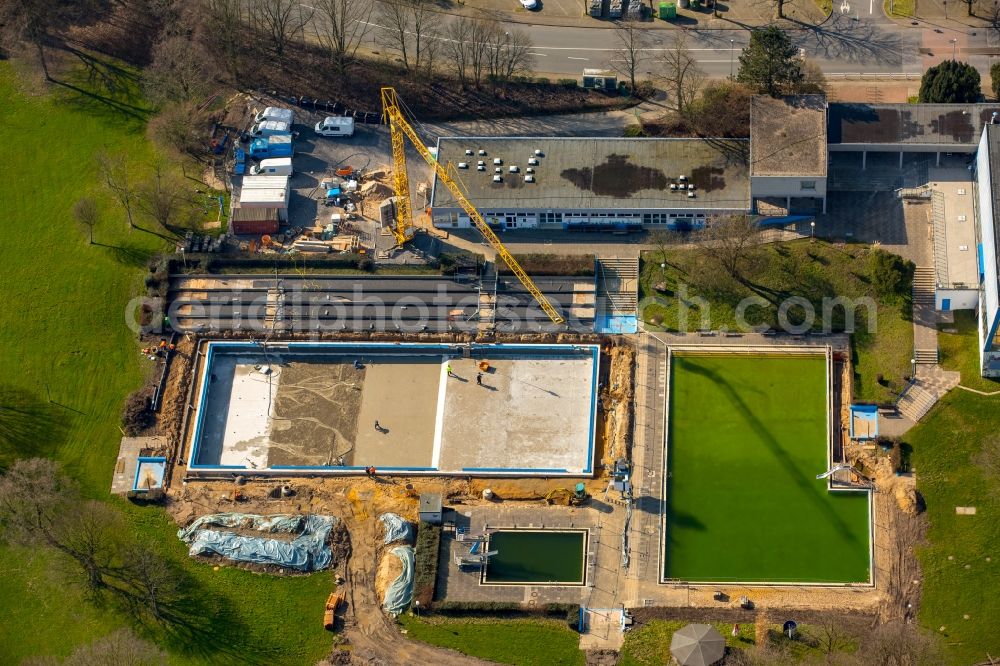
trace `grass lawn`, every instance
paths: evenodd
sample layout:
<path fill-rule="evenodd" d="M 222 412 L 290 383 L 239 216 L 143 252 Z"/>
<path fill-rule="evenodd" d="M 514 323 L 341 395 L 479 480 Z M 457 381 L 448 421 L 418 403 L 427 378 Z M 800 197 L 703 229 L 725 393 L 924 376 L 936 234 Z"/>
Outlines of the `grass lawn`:
<path fill-rule="evenodd" d="M 149 164 L 154 156 L 144 136 L 144 110 L 127 71 L 108 103 L 73 88 L 57 87 L 48 95 L 37 82 L 22 82 L 10 61 L 0 62 L 0 95 L 4 100 L 8 168 L 0 186 L 11 237 L 0 245 L 0 263 L 4 271 L 4 305 L 0 310 L 0 367 L 8 369 L 0 380 L 3 399 L 23 405 L 32 415 L 29 429 L 0 449 L 0 466 L 27 455 L 59 459 L 90 496 L 114 502 L 124 513 L 131 532 L 152 543 L 182 567 L 187 583 L 197 590 L 188 609 L 192 624 L 184 630 L 159 626 L 137 627 L 137 631 L 168 649 L 176 664 L 311 664 L 328 652 L 331 640 L 321 627 L 322 604 L 332 584 L 328 575 L 283 580 L 227 568 L 216 572 L 189 559 L 166 512 L 153 508 L 144 509 L 107 497 L 121 433 L 118 428 L 122 401 L 150 372 L 123 320 L 127 300 L 142 293 L 145 261 L 164 242 L 158 237 L 129 229 L 101 189 L 92 160 L 96 150 L 125 151 L 135 162 Z M 95 608 L 63 576 L 48 554 L 0 546 L 5 571 L 0 578 L 0 663 L 9 664 L 37 654 L 67 655 L 75 647 L 131 622 L 115 607 Z M 84 194 L 97 197 L 102 215 L 91 247 L 69 214 L 75 200 Z M 85 86 L 86 77 L 70 77 L 72 85 Z"/>
<path fill-rule="evenodd" d="M 839 246 L 824 242 L 803 240 L 765 245 L 745 284 L 717 277 L 717 266 L 705 266 L 699 252 L 673 247 L 667 247 L 665 261 L 659 250 L 644 253 L 640 278 L 640 315 L 646 328 L 652 330 L 737 329 L 736 308 L 747 297 L 764 297 L 767 306 L 753 305 L 744 311 L 747 325 L 778 328 L 778 304 L 788 297 L 803 298 L 812 304 L 815 315 L 813 330 L 823 329 L 823 299 L 840 296 L 855 299 L 871 297 L 875 304 L 875 320 L 871 321 L 863 306 L 856 309 L 853 342 L 855 374 L 854 392 L 857 398 L 882 402 L 891 400 L 905 384 L 903 377 L 909 374 L 912 343 L 911 307 L 908 296 L 899 297 L 896 302 L 878 296 L 864 270 L 867 245 Z M 832 309 L 830 331 L 843 331 L 845 322 L 843 307 Z M 797 306 L 789 309 L 788 317 L 794 323 L 801 310 Z M 877 383 L 879 373 L 889 382 L 887 387 Z M 698 309 L 699 299 L 705 299 L 710 307 Z"/>
<path fill-rule="evenodd" d="M 619 666 L 661 666 L 669 662 L 671 640 L 674 632 L 686 626 L 690 622 L 667 620 L 652 620 L 625 634 Z M 728 646 L 732 648 L 747 648 L 755 645 L 755 624 L 741 624 L 739 634 L 735 638 L 730 634 L 734 625 L 727 623 L 714 623 L 715 627 L 726 640 Z"/>
<path fill-rule="evenodd" d="M 913 17 L 915 12 L 915 0 L 884 0 L 884 8 L 886 15 L 890 16 Z M 959 11 L 958 6 L 955 11 Z"/>
<path fill-rule="evenodd" d="M 524 666 L 569 666 L 585 664 L 584 654 L 579 649 L 579 635 L 569 629 L 564 621 L 536 619 L 482 620 L 478 619 L 472 620 L 435 617 L 419 619 L 407 614 L 400 616 L 399 621 L 407 631 L 408 637 L 431 644 L 456 650 L 465 654 L 500 663 Z"/>
<path fill-rule="evenodd" d="M 869 580 L 868 494 L 827 491 L 826 482 L 814 477 L 827 469 L 826 441 L 827 415 L 825 359 L 797 357 L 676 354 L 672 357 L 669 400 L 669 469 L 665 577 L 691 581 L 741 581 L 862 582 Z"/>
<path fill-rule="evenodd" d="M 940 324 L 938 336 L 939 357 L 941 365 L 949 370 L 956 370 L 961 372 L 961 385 L 986 392 L 1000 391 L 1000 380 L 984 378 L 980 375 L 980 359 L 977 350 L 978 346 L 977 321 L 976 313 L 972 311 L 954 311 L 955 322 L 951 324 Z"/>
<path fill-rule="evenodd" d="M 924 577 L 920 619 L 928 629 L 941 635 L 951 664 L 967 664 L 985 661 L 988 655 L 1000 654 L 1000 635 L 995 630 L 996 618 L 1000 616 L 1000 522 L 1000 480 L 985 473 L 984 452 L 993 452 L 992 461 L 997 459 L 999 396 L 987 397 L 956 389 L 949 393 L 905 439 L 913 448 L 913 463 L 917 477 L 917 487 L 925 499 L 929 521 L 928 544 L 918 550 Z M 962 371 L 962 383 L 983 390 L 997 390 L 997 383 L 978 378 L 977 339 L 973 316 L 967 313 L 956 313 L 956 323 L 942 328 L 956 328 L 958 333 L 938 335 L 943 365 Z M 955 506 L 975 506 L 977 511 L 975 516 L 956 515 Z"/>

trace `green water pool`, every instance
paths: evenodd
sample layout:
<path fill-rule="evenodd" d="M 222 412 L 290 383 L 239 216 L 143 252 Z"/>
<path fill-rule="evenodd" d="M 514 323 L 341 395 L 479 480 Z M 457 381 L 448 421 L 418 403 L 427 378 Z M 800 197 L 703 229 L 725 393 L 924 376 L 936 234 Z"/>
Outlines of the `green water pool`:
<path fill-rule="evenodd" d="M 499 530 L 489 535 L 488 550 L 498 552 L 491 557 L 481 579 L 484 584 L 522 584 L 583 585 L 585 581 L 584 563 L 587 546 L 587 530 Z"/>

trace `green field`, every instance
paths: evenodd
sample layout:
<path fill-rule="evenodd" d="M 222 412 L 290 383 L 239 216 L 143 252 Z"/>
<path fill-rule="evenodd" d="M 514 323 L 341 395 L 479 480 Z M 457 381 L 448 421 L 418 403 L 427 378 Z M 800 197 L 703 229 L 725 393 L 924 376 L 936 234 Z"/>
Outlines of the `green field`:
<path fill-rule="evenodd" d="M 820 583 L 868 582 L 869 578 L 869 528 L 867 492 L 828 492 L 825 482 L 814 477 L 827 469 L 826 361 L 822 356 L 804 357 L 673 354 L 671 362 L 669 420 L 669 475 L 667 499 L 665 577 L 690 581 L 805 582 Z"/>
<path fill-rule="evenodd" d="M 108 496 L 121 433 L 118 426 L 123 400 L 152 370 L 140 354 L 135 336 L 124 324 L 127 300 L 142 293 L 146 258 L 166 244 L 160 237 L 130 229 L 101 186 L 92 158 L 97 150 L 124 151 L 139 165 L 148 167 L 156 157 L 145 137 L 143 101 L 135 96 L 134 74 L 124 71 L 116 91 L 85 92 L 64 86 L 45 86 L 19 76 L 12 61 L 0 62 L 0 95 L 5 101 L 5 153 L 8 168 L 0 186 L 9 236 L 0 246 L 4 296 L 0 316 L 0 394 L 7 405 L 12 402 L 33 415 L 30 429 L 0 440 L 0 468 L 20 457 L 38 456 L 56 458 L 80 482 L 87 496 L 108 501 L 122 511 L 130 535 L 153 545 L 183 572 L 183 584 L 190 592 L 183 624 L 141 623 L 112 599 L 92 604 L 65 561 L 46 551 L 0 546 L 0 664 L 15 664 L 32 655 L 64 655 L 124 625 L 168 650 L 174 664 L 312 664 L 329 652 L 331 640 L 321 623 L 323 602 L 333 583 L 329 573 L 285 579 L 228 568 L 217 571 L 188 559 L 185 546 L 176 538 L 176 525 L 161 508 L 140 508 Z M 69 213 L 81 194 L 96 197 L 101 213 L 92 246 Z M 73 71 L 54 75 L 78 87 L 87 85 L 87 77 Z"/>
<path fill-rule="evenodd" d="M 456 650 L 465 654 L 494 662 L 522 666 L 582 666 L 585 662 L 584 654 L 579 648 L 579 635 L 569 629 L 565 622 L 535 618 L 495 620 L 475 619 L 454 619 L 438 617 L 417 618 L 407 614 L 399 617 L 400 622 L 406 630 L 409 638 L 435 645 Z"/>
<path fill-rule="evenodd" d="M 497 555 L 490 557 L 484 576 L 484 582 L 491 584 L 513 584 L 530 583 L 553 584 L 561 583 L 583 585 L 586 533 L 582 531 L 551 531 L 505 530 L 493 533 L 489 540 L 489 550 L 497 550 Z"/>

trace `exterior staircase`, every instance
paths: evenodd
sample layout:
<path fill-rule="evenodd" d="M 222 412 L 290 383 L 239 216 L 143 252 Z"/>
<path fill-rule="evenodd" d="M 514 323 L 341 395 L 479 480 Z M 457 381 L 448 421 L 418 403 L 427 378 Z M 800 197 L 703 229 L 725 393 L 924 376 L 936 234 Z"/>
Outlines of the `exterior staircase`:
<path fill-rule="evenodd" d="M 265 327 L 272 331 L 284 329 L 284 317 L 285 301 L 284 290 L 280 286 L 268 289 L 265 307 Z"/>
<path fill-rule="evenodd" d="M 495 333 L 496 297 L 498 284 L 498 275 L 495 263 L 487 262 L 484 267 L 480 280 L 480 288 L 478 305 L 479 309 L 478 332 L 483 333 Z"/>
<path fill-rule="evenodd" d="M 597 281 L 597 313 L 611 315 L 635 315 L 637 310 L 637 301 L 639 270 L 639 261 L 637 256 L 633 258 L 599 258 L 596 263 Z"/>
<path fill-rule="evenodd" d="M 936 364 L 938 360 L 938 354 L 936 330 L 935 293 L 936 282 L 934 267 L 918 266 L 915 270 L 912 288 L 913 320 L 915 328 L 914 343 L 914 359 L 919 364 Z"/>
<path fill-rule="evenodd" d="M 928 390 L 922 386 L 918 379 L 908 387 L 898 401 L 897 406 L 900 412 L 905 416 L 915 422 L 919 421 L 933 406 L 938 401 L 938 396 L 933 392 Z"/>

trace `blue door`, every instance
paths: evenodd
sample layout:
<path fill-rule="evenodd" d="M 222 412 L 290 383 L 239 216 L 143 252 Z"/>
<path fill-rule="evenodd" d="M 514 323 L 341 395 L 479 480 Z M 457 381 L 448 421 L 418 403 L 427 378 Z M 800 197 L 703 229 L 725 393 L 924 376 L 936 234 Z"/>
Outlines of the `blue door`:
<path fill-rule="evenodd" d="M 942 299 L 942 303 L 941 310 L 944 311 L 949 311 L 950 309 L 950 299 L 948 298 L 944 298 Z"/>

